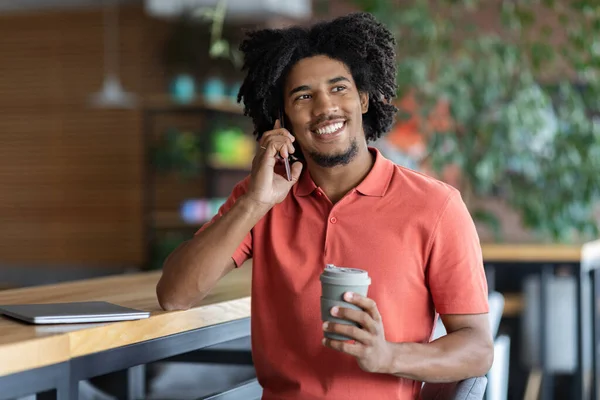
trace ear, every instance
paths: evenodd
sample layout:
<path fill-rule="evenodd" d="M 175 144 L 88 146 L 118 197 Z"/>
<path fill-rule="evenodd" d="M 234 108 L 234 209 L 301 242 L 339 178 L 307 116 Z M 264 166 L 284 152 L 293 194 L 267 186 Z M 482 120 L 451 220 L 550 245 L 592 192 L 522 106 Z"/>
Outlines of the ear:
<path fill-rule="evenodd" d="M 359 95 L 361 106 L 362 113 L 364 114 L 368 112 L 369 104 L 369 96 L 367 92 L 360 92 Z"/>

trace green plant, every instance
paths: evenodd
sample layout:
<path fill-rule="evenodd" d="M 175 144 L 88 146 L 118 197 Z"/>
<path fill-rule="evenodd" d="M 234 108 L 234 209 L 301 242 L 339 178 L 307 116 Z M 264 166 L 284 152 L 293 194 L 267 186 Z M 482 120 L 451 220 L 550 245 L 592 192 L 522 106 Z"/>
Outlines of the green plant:
<path fill-rule="evenodd" d="M 165 44 L 163 56 L 167 65 L 174 70 L 185 70 L 194 71 L 206 62 L 206 53 L 213 60 L 228 60 L 237 70 L 241 67 L 243 60 L 241 52 L 231 44 L 229 40 L 223 36 L 223 32 L 228 0 L 219 0 L 214 7 L 198 7 L 185 10 L 175 24 Z M 208 29 L 208 44 L 201 40 L 205 38 Z"/>
<path fill-rule="evenodd" d="M 152 161 L 157 170 L 163 172 L 176 172 L 184 178 L 192 178 L 198 175 L 202 170 L 203 155 L 202 152 L 202 143 L 199 135 L 190 131 L 182 131 L 172 128 L 166 131 L 152 148 Z"/>
<path fill-rule="evenodd" d="M 243 56 L 239 50 L 231 46 L 230 42 L 223 37 L 223 29 L 227 7 L 228 0 L 219 0 L 214 8 L 208 7 L 199 8 L 191 14 L 195 17 L 199 17 L 204 20 L 210 22 L 210 43 L 209 54 L 212 59 L 221 58 L 230 60 L 236 68 L 240 68 L 243 62 Z"/>
<path fill-rule="evenodd" d="M 189 233 L 177 232 L 169 232 L 156 237 L 152 244 L 150 257 L 147 268 L 153 270 L 161 269 L 166 259 L 176 248 L 190 237 Z M 191 231 L 194 228 L 190 228 Z"/>
<path fill-rule="evenodd" d="M 412 95 L 419 106 L 420 130 L 429 146 L 425 160 L 438 172 L 449 165 L 459 165 L 463 177 L 461 190 L 469 205 L 471 198 L 499 197 L 521 214 L 524 224 L 544 239 L 559 241 L 582 241 L 598 234 L 598 225 L 591 213 L 600 200 L 600 122 L 592 113 L 600 111 L 600 9 L 595 0 L 583 1 L 523 0 L 484 2 L 473 0 L 453 0 L 400 2 L 388 0 L 353 0 L 361 9 L 372 13 L 393 31 L 398 41 L 398 97 Z M 499 233 L 501 220 L 484 208 L 473 208 L 472 215 Z M 441 106 L 446 105 L 449 111 L 446 124 L 428 123 Z M 489 15 L 497 15 L 497 21 L 487 21 L 497 29 L 475 25 L 484 11 Z M 411 117 L 412 110 L 401 110 L 399 118 Z"/>

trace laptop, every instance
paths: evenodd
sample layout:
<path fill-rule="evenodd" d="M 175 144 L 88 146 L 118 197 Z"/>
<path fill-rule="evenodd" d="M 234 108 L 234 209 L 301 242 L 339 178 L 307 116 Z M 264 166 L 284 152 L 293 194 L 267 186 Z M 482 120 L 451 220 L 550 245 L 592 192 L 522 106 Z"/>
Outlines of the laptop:
<path fill-rule="evenodd" d="M 148 318 L 151 313 L 101 301 L 91 301 L 89 302 L 81 302 L 34 304 L 0 305 L 0 313 L 13 318 L 33 324 L 59 324 L 120 321 L 141 319 Z"/>

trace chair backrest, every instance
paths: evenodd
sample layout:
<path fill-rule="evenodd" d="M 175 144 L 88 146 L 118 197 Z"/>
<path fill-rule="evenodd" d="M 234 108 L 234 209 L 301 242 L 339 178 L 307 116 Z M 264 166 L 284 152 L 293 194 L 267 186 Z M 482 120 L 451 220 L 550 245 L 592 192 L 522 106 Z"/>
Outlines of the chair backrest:
<path fill-rule="evenodd" d="M 497 334 L 501 319 L 504 308 L 505 301 L 504 297 L 501 293 L 493 291 L 489 293 L 488 297 L 489 311 L 488 315 L 490 324 L 490 328 L 493 338 L 495 338 Z M 436 325 L 432 340 L 438 339 L 443 336 L 447 333 L 442 321 L 439 319 L 436 324 Z"/>
<path fill-rule="evenodd" d="M 488 296 L 489 312 L 489 319 L 492 336 L 494 339 L 497 335 L 498 331 L 504 309 L 505 301 L 504 296 L 500 293 L 495 291 L 491 291 Z"/>
<path fill-rule="evenodd" d="M 504 400 L 508 399 L 508 387 L 510 360 L 510 336 L 502 334 L 497 337 L 494 344 L 494 361 L 492 366 L 487 375 L 488 381 L 486 391 L 486 400 Z"/>
<path fill-rule="evenodd" d="M 234 387 L 222 392 L 203 397 L 197 400 L 261 400 L 263 390 L 256 378 L 241 383 Z"/>
<path fill-rule="evenodd" d="M 444 383 L 425 383 L 421 391 L 421 400 L 482 400 L 485 394 L 487 383 L 487 378 L 483 376 L 471 378 L 458 382 Z"/>
<path fill-rule="evenodd" d="M 422 388 L 421 395 L 423 400 L 480 400 L 484 398 L 488 379 L 484 376 L 471 378 L 459 382 L 445 383 L 425 383 Z M 503 295 L 498 292 L 490 292 L 488 297 L 490 330 L 493 338 L 496 337 L 502 316 L 505 301 Z M 437 339 L 447 334 L 446 330 L 440 318 L 436 325 L 432 340 Z"/>

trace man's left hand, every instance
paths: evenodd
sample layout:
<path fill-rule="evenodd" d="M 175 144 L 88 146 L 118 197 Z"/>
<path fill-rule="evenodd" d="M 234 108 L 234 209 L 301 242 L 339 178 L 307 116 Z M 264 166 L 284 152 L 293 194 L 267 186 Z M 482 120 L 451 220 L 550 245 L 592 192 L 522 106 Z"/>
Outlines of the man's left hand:
<path fill-rule="evenodd" d="M 341 307 L 333 307 L 330 312 L 334 317 L 358 323 L 360 327 L 329 322 L 325 322 L 323 326 L 324 331 L 340 334 L 350 338 L 350 341 L 342 341 L 324 338 L 322 343 L 327 347 L 354 356 L 357 360 L 361 369 L 368 372 L 382 373 L 388 368 L 392 354 L 389 343 L 385 339 L 383 323 L 376 304 L 373 300 L 355 293 L 345 293 L 344 300 L 359 307 L 362 311 Z"/>

